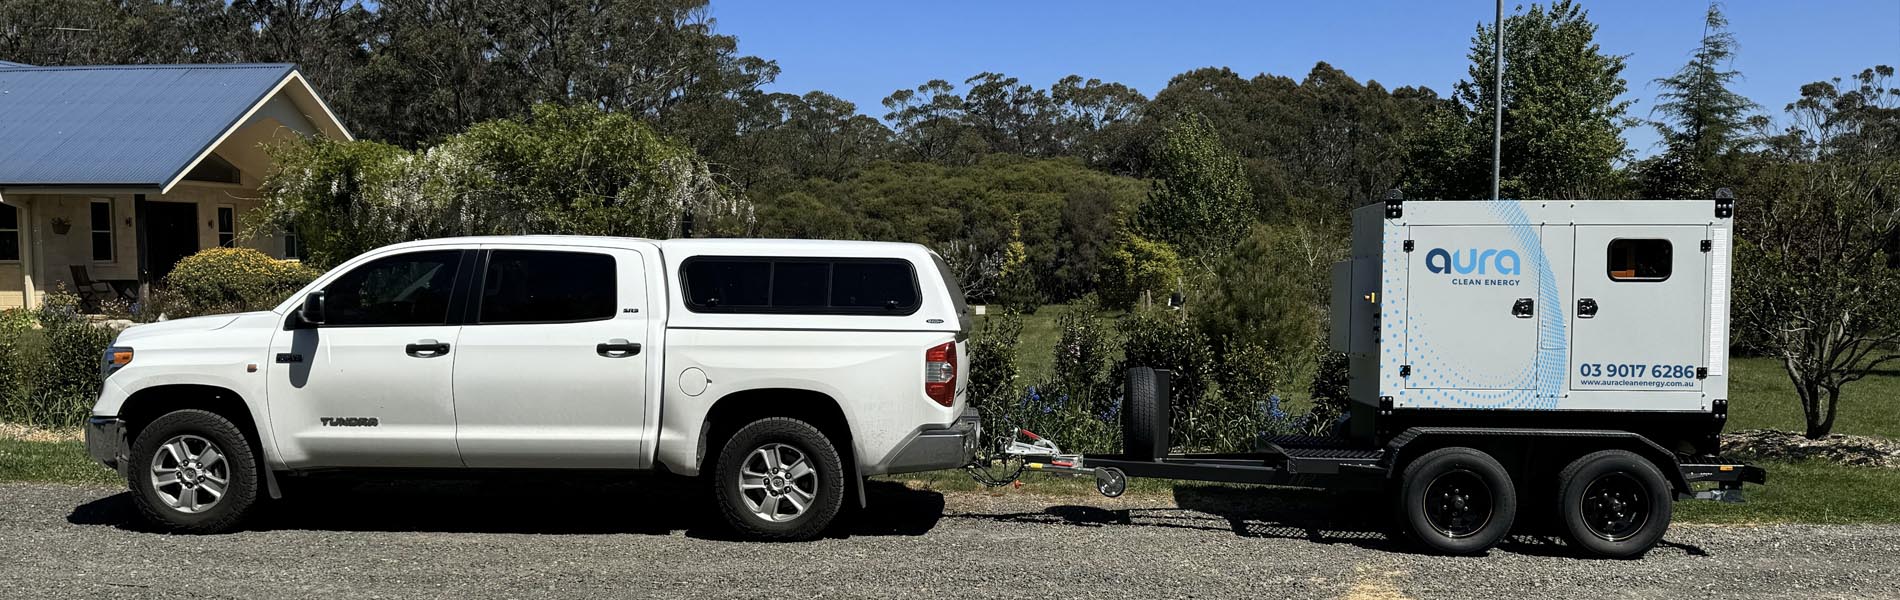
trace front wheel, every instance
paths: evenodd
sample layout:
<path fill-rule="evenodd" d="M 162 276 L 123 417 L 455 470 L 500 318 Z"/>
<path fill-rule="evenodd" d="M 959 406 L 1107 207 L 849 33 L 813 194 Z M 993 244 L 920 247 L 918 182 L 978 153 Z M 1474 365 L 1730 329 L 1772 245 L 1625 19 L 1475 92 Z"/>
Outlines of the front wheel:
<path fill-rule="evenodd" d="M 1605 450 L 1574 460 L 1559 476 L 1561 517 L 1568 541 L 1590 553 L 1608 558 L 1629 558 L 1643 555 L 1656 544 L 1666 532 L 1673 513 L 1673 492 L 1659 469 L 1652 463 L 1633 453 L 1622 450 Z"/>
<path fill-rule="evenodd" d="M 783 417 L 763 419 L 745 426 L 727 440 L 720 453 L 713 474 L 715 496 L 725 520 L 741 535 L 762 540 L 795 541 L 812 539 L 822 534 L 842 508 L 845 485 L 844 469 L 838 451 L 821 431 L 806 422 Z"/>
<path fill-rule="evenodd" d="M 247 438 L 234 423 L 212 412 L 192 409 L 165 414 L 143 428 L 130 448 L 129 483 L 137 507 L 146 520 L 162 530 L 179 533 L 202 534 L 221 533 L 235 529 L 254 509 L 260 486 L 259 467 Z"/>

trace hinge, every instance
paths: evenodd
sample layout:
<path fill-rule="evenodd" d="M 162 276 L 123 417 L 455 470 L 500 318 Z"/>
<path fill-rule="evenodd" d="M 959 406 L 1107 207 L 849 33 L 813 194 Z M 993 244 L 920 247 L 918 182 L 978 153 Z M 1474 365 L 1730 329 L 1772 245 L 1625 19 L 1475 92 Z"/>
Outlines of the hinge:
<path fill-rule="evenodd" d="M 1404 241 L 1403 246 L 1403 251 L 1408 253 L 1413 251 L 1415 245 L 1413 240 L 1408 239 Z"/>
<path fill-rule="evenodd" d="M 1380 396 L 1378 410 L 1380 416 L 1391 416 L 1394 408 L 1394 398 L 1391 396 Z"/>
<path fill-rule="evenodd" d="M 1403 378 L 1409 377 L 1412 369 L 1410 364 L 1406 365 L 1402 365 L 1400 369 L 1400 376 Z"/>
<path fill-rule="evenodd" d="M 1711 411 L 1715 420 L 1720 421 L 1726 420 L 1727 416 L 1727 401 L 1724 399 L 1716 399 L 1712 401 Z"/>
<path fill-rule="evenodd" d="M 1712 251 L 1712 240 L 1705 239 L 1700 241 L 1700 248 L 1701 252 L 1707 253 Z"/>
<path fill-rule="evenodd" d="M 1706 379 L 1708 375 L 1707 367 L 1697 367 L 1695 373 L 1697 379 Z"/>
<path fill-rule="evenodd" d="M 1387 192 L 1384 199 L 1384 215 L 1386 219 L 1394 219 L 1401 218 L 1403 214 L 1403 193 L 1396 189 L 1392 189 Z"/>
<path fill-rule="evenodd" d="M 1720 188 L 1715 193 L 1715 203 L 1714 216 L 1719 219 L 1732 218 L 1734 210 L 1734 198 L 1732 190 L 1728 188 Z"/>

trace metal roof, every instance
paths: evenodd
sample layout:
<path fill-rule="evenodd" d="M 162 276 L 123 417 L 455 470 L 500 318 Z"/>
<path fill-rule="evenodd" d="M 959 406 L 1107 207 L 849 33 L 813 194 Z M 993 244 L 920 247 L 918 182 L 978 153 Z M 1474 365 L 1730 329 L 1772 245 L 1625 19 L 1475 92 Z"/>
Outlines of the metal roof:
<path fill-rule="evenodd" d="M 45 67 L 0 67 L 0 186 L 12 185 L 164 187 L 296 69 L 291 64 L 238 64 L 234 65 L 145 65 Z"/>

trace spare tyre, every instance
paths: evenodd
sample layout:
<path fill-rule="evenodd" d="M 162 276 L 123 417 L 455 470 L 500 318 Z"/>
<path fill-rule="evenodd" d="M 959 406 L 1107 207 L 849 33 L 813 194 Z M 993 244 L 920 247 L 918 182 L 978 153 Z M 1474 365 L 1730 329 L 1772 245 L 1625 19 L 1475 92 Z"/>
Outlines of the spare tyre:
<path fill-rule="evenodd" d="M 1135 367 L 1126 370 L 1126 381 L 1121 420 L 1125 455 L 1138 460 L 1151 460 L 1169 454 L 1169 418 L 1170 372 L 1146 367 Z"/>

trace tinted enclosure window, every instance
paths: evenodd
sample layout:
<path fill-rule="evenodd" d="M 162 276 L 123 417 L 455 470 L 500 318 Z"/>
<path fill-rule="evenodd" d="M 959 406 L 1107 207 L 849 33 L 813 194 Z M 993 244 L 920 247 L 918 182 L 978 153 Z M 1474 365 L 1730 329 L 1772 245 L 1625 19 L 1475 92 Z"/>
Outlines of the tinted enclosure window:
<path fill-rule="evenodd" d="M 829 262 L 776 262 L 774 266 L 771 305 L 778 308 L 795 308 L 818 309 L 827 307 L 828 289 L 832 266 Z"/>
<path fill-rule="evenodd" d="M 704 259 L 693 261 L 684 268 L 684 277 L 690 305 L 712 309 L 764 308 L 769 306 L 772 263 L 762 260 Z"/>
<path fill-rule="evenodd" d="M 880 262 L 840 262 L 833 266 L 830 306 L 842 308 L 869 308 L 892 309 L 915 306 L 917 302 L 917 294 L 910 266 L 906 263 Z"/>
<path fill-rule="evenodd" d="M 1672 245 L 1667 239 L 1616 239 L 1609 244 L 1607 265 L 1610 279 L 1620 281 L 1659 281 L 1667 279 L 1672 271 Z"/>
<path fill-rule="evenodd" d="M 914 270 L 908 262 L 894 259 L 790 259 L 705 257 L 690 259 L 681 270 L 689 309 L 698 312 L 714 312 L 892 314 L 905 315 L 915 312 L 919 302 Z"/>
<path fill-rule="evenodd" d="M 572 322 L 613 318 L 616 311 L 616 267 L 614 258 L 604 253 L 498 250 L 491 253 L 485 273 L 479 311 L 479 323 Z"/>
<path fill-rule="evenodd" d="M 411 253 L 382 258 L 355 268 L 325 287 L 326 325 L 445 325 L 461 250 L 446 250 Z"/>

